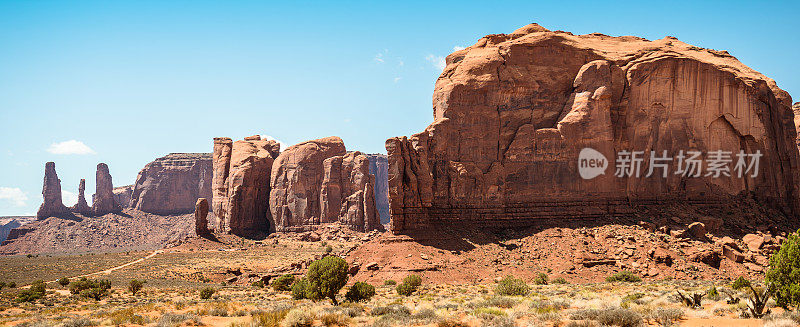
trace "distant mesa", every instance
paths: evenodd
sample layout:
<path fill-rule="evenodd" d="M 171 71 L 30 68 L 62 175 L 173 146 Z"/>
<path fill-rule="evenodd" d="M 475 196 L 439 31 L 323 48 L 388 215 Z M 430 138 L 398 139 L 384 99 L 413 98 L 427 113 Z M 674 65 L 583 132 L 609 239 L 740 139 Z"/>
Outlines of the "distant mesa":
<path fill-rule="evenodd" d="M 212 173 L 212 159 L 210 153 L 171 153 L 147 164 L 139 173 L 127 199 L 129 207 L 145 212 L 163 215 L 192 213 L 195 209 L 195 205 L 198 198 L 211 198 Z M 124 197 L 126 192 L 120 189 L 119 196 Z M 118 194 L 116 188 L 114 194 Z"/>

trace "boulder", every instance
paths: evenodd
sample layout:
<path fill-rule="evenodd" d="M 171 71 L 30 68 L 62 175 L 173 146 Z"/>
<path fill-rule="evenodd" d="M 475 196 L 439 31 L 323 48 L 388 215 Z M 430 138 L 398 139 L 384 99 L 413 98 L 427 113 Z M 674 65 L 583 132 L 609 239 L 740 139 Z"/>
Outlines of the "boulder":
<path fill-rule="evenodd" d="M 694 238 L 699 239 L 705 239 L 707 231 L 706 230 L 705 224 L 700 222 L 693 222 L 695 223 L 691 223 L 688 227 L 687 230 Z"/>
<path fill-rule="evenodd" d="M 104 163 L 100 163 L 97 165 L 96 178 L 96 190 L 92 207 L 93 214 L 98 216 L 110 213 L 122 213 L 122 208 L 117 202 L 113 192 L 113 185 L 112 178 L 110 174 L 108 166 Z"/>
<path fill-rule="evenodd" d="M 723 255 L 732 261 L 737 262 L 735 263 L 740 263 L 744 261 L 744 255 L 740 252 L 732 247 L 727 245 L 723 245 L 722 250 Z"/>
<path fill-rule="evenodd" d="M 197 199 L 202 198 L 211 199 L 212 195 L 211 189 L 212 181 L 212 156 L 208 153 L 171 153 L 146 164 L 138 174 L 133 189 L 130 200 L 131 207 L 142 211 L 161 215 L 182 214 L 194 212 Z"/>
<path fill-rule="evenodd" d="M 280 144 L 273 140 L 262 140 L 260 136 L 256 135 L 234 142 L 227 138 L 215 138 L 214 143 L 212 188 L 214 197 L 212 203 L 214 212 L 219 220 L 218 231 L 243 236 L 257 235 L 274 229 L 274 223 L 269 211 L 270 173 L 274 160 L 280 151 Z"/>
<path fill-rule="evenodd" d="M 83 215 L 88 216 L 92 214 L 92 208 L 88 206 L 85 196 L 85 179 L 81 179 L 79 183 L 78 192 L 78 199 L 76 204 L 72 208 L 71 206 L 71 211 Z"/>
<path fill-rule="evenodd" d="M 209 210 L 209 206 L 208 202 L 206 198 L 200 198 L 196 201 L 194 213 L 195 221 L 195 231 L 198 236 L 205 236 L 210 234 L 210 231 L 208 227 L 208 222 L 207 217 Z"/>
<path fill-rule="evenodd" d="M 54 162 L 47 162 L 45 165 L 45 172 L 42 192 L 43 198 L 43 202 L 40 206 L 37 212 L 37 219 L 41 220 L 46 218 L 56 216 L 56 217 L 69 214 L 69 209 L 63 205 L 60 180 L 57 175 Z"/>
<path fill-rule="evenodd" d="M 771 80 L 724 52 L 699 48 L 670 37 L 652 41 L 632 36 L 612 37 L 600 34 L 575 35 L 531 24 L 510 34 L 495 34 L 484 37 L 475 44 L 446 56 L 446 66 L 436 83 L 433 98 L 433 123 L 420 133 L 387 139 L 391 231 L 398 233 L 439 224 L 532 225 L 543 219 L 589 219 L 633 211 L 639 204 L 712 205 L 747 192 L 767 205 L 793 214 L 800 213 L 800 174 L 790 97 Z M 678 167 L 672 163 L 662 179 L 663 169 L 654 166 L 653 175 L 645 179 L 652 155 L 676 157 L 682 151 L 696 150 L 705 154 L 720 150 L 736 154 L 743 148 L 748 154 L 761 153 L 758 177 L 736 176 L 732 162 L 729 176 L 691 176 L 675 173 Z M 643 151 L 640 175 L 614 173 L 623 151 Z M 591 148 L 587 155 L 606 166 L 603 174 L 588 176 L 579 172 L 579 157 L 584 148 Z"/>
<path fill-rule="evenodd" d="M 743 237 L 743 240 L 749 250 L 753 252 L 758 252 L 761 248 L 764 243 L 764 238 L 761 236 L 754 234 L 748 234 Z"/>
<path fill-rule="evenodd" d="M 701 262 L 715 268 L 719 268 L 720 266 L 721 258 L 718 252 L 711 250 L 704 250 L 695 253 L 689 256 L 687 260 L 694 262 Z"/>

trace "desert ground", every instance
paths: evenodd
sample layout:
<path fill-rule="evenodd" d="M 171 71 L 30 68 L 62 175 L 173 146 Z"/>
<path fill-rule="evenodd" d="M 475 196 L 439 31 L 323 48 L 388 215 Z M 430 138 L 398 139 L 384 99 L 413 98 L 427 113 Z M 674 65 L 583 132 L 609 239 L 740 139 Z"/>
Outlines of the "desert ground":
<path fill-rule="evenodd" d="M 586 266 L 567 261 L 556 253 L 568 252 L 552 233 L 581 234 L 581 229 L 547 229 L 528 236 L 506 235 L 500 240 L 476 234 L 457 243 L 429 244 L 408 241 L 388 233 L 361 233 L 332 228 L 314 233 L 277 235 L 258 241 L 229 236 L 222 239 L 189 238 L 174 247 L 152 251 L 0 256 L 0 283 L 15 282 L 15 288 L 4 287 L 0 293 L 0 326 L 93 326 L 97 325 L 152 326 L 581 326 L 794 326 L 800 323 L 800 313 L 783 311 L 770 299 L 765 307 L 771 312 L 760 319 L 751 316 L 748 306 L 751 290 L 734 284 L 737 277 L 752 281 L 757 290 L 764 277 L 724 260 L 718 269 L 700 263 L 684 265 L 679 254 L 670 267 L 645 262 L 649 268 L 633 269 L 625 258 L 615 265 Z M 338 305 L 326 300 L 293 299 L 292 291 L 273 289 L 274 281 L 284 274 L 303 276 L 310 262 L 328 256 L 345 257 L 351 270 L 347 285 L 337 293 Z M 111 288 L 97 299 L 70 292 L 71 285 L 58 283 L 65 276 L 73 284 L 81 278 L 110 281 Z M 375 296 L 361 301 L 347 301 L 344 295 L 355 282 L 366 282 L 375 287 Z M 31 302 L 18 302 L 19 295 L 38 279 L 46 283 L 45 297 Z M 604 226 L 627 240 L 654 235 L 637 226 Z M 410 275 L 421 276 L 421 284 L 409 295 L 399 295 L 397 285 Z M 679 295 L 704 294 L 699 307 L 689 307 L 681 300 Z M 146 281 L 135 295 L 128 288 L 131 280 Z M 510 279 L 519 281 L 511 293 L 506 286 Z M 542 255 L 525 259 L 531 249 Z M 647 250 L 637 248 L 631 260 Z M 469 243 L 466 248 L 454 249 L 459 243 Z M 659 274 L 641 273 L 659 268 Z M 574 237 L 576 243 L 585 244 L 581 237 Z M 610 276 L 623 276 L 614 281 L 606 280 Z M 607 244 L 586 242 L 591 247 Z"/>

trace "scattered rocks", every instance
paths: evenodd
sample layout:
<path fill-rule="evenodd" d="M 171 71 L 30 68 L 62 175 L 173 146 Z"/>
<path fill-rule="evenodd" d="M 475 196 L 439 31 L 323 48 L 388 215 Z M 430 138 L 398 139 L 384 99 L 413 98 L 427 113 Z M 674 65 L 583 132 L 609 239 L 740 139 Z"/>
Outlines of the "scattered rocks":
<path fill-rule="evenodd" d="M 743 237 L 743 240 L 749 250 L 753 252 L 758 252 L 761 248 L 764 243 L 764 238 L 761 236 L 754 234 L 748 234 Z"/>
<path fill-rule="evenodd" d="M 688 226 L 688 231 L 693 237 L 697 239 L 701 239 L 701 240 L 706 238 L 706 234 L 707 232 L 705 224 L 700 222 L 694 222 Z"/>

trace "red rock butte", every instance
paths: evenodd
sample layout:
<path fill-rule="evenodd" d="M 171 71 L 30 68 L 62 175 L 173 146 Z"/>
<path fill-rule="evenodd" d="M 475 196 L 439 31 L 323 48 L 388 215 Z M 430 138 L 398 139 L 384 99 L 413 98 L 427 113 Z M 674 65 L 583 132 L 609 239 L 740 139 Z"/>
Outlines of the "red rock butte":
<path fill-rule="evenodd" d="M 637 205 L 680 203 L 692 205 L 723 205 L 734 197 L 750 197 L 793 218 L 798 211 L 798 151 L 790 96 L 771 79 L 751 69 L 726 52 L 692 46 L 670 37 L 652 41 L 632 36 L 612 37 L 596 33 L 583 35 L 548 30 L 533 23 L 508 34 L 487 35 L 465 49 L 454 52 L 446 57 L 446 67 L 436 82 L 433 98 L 433 122 L 422 133 L 387 140 L 391 229 L 395 234 L 441 224 L 473 222 L 478 226 L 532 225 L 542 220 L 590 220 L 628 216 Z M 666 177 L 615 177 L 617 154 L 622 151 L 645 151 L 642 173 L 648 172 L 650 152 L 676 154 L 680 151 L 702 151 L 705 170 L 709 152 L 720 150 L 734 153 L 730 177 L 688 176 L 671 173 Z M 586 147 L 597 150 L 609 160 L 607 172 L 592 179 L 582 179 L 578 171 L 578 153 Z M 762 154 L 758 176 L 739 177 L 732 173 L 738 151 Z"/>

